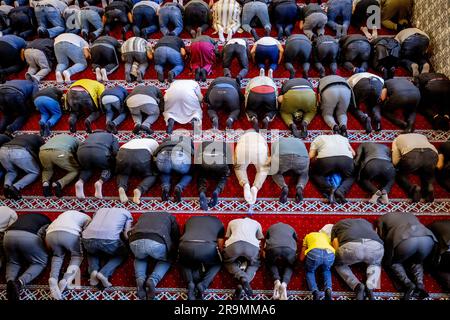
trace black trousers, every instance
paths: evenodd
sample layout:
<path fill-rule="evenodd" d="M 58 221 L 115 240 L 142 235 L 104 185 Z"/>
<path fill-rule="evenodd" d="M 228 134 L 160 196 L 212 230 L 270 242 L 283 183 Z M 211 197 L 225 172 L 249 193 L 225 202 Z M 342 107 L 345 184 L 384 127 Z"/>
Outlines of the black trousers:
<path fill-rule="evenodd" d="M 422 237 L 413 237 L 402 241 L 395 249 L 390 268 L 397 281 L 405 287 L 408 287 L 413 284 L 419 286 L 423 286 L 424 282 L 423 281 L 424 274 L 423 265 L 424 260 L 429 256 L 432 251 L 434 244 L 434 242 L 432 238 L 428 236 Z M 408 277 L 409 272 L 413 278 L 412 280 Z"/>
<path fill-rule="evenodd" d="M 179 259 L 182 266 L 183 275 L 187 283 L 201 284 L 202 288 L 208 288 L 214 278 L 221 268 L 221 258 L 216 243 L 208 242 L 182 241 L 179 246 Z"/>
<path fill-rule="evenodd" d="M 101 174 L 100 179 L 104 182 L 108 181 L 111 177 L 115 162 L 115 160 L 113 156 L 105 151 L 104 148 L 88 147 L 83 147 L 78 149 L 77 153 L 77 157 L 81 167 L 81 170 L 79 179 L 85 182 L 89 180 L 92 176 L 94 170 L 101 169 Z"/>
<path fill-rule="evenodd" d="M 268 268 L 274 280 L 278 280 L 287 284 L 290 282 L 293 272 L 295 262 L 296 258 L 296 251 L 288 247 L 276 247 L 265 251 L 265 257 Z"/>
<path fill-rule="evenodd" d="M 447 162 L 444 167 L 443 170 L 439 171 L 436 175 L 439 183 L 447 192 L 450 192 L 450 164 L 447 160 Z"/>
<path fill-rule="evenodd" d="M 5 81 L 5 77 L 10 74 L 19 72 L 26 64 L 21 60 L 21 56 L 20 51 L 11 45 L 3 41 L 0 41 L 0 83 L 3 83 Z"/>
<path fill-rule="evenodd" d="M 396 171 L 391 161 L 384 160 L 378 159 L 374 159 L 369 161 L 361 171 L 360 176 L 359 182 L 362 188 L 363 188 L 371 194 L 375 193 L 379 190 L 384 190 L 388 193 L 391 191 L 392 187 L 395 182 Z M 380 186 L 378 189 L 374 184 L 374 180 L 380 182 Z"/>
<path fill-rule="evenodd" d="M 148 191 L 154 184 L 157 178 L 152 171 L 152 156 L 148 150 L 140 149 L 120 149 L 116 157 L 116 165 L 117 183 L 118 187 L 127 190 L 128 186 L 128 182 L 130 175 L 136 175 L 142 179 L 138 187 L 142 194 Z"/>
<path fill-rule="evenodd" d="M 239 93 L 233 88 L 227 88 L 215 87 L 209 92 L 208 101 L 209 99 L 208 110 L 208 114 L 211 120 L 212 121 L 219 118 L 217 112 L 222 110 L 229 112 L 228 118 L 232 118 L 233 120 L 237 120 L 240 114 L 240 100 Z"/>
<path fill-rule="evenodd" d="M 192 30 L 194 30 L 200 26 L 202 33 L 208 29 L 209 25 L 209 8 L 205 7 L 202 3 L 188 3 L 185 8 L 184 15 L 184 24 L 186 31 L 190 34 Z"/>
<path fill-rule="evenodd" d="M 92 47 L 90 51 L 91 52 L 92 68 L 95 70 L 97 67 L 105 69 L 107 74 L 109 74 L 118 69 L 119 65 L 119 59 L 115 50 L 109 47 L 99 44 Z"/>
<path fill-rule="evenodd" d="M 331 70 L 331 74 L 336 74 L 337 70 L 337 61 L 339 50 L 339 45 L 336 43 L 324 43 L 314 48 L 314 56 L 313 56 L 315 68 L 319 71 L 321 77 L 325 76 L 325 69 L 324 65 L 329 65 Z"/>
<path fill-rule="evenodd" d="M 427 56 L 427 52 L 429 45 L 429 38 L 421 34 L 415 34 L 406 39 L 402 44 L 401 49 L 401 54 L 400 65 L 407 69 L 408 71 L 412 72 L 412 68 L 411 66 L 415 63 L 419 65 L 419 69 L 420 71 L 424 64 L 428 62 Z"/>
<path fill-rule="evenodd" d="M 435 177 L 435 171 L 438 159 L 437 153 L 432 150 L 427 148 L 428 149 L 415 149 L 402 156 L 400 161 L 397 166 L 397 181 L 400 187 L 406 192 L 410 194 L 414 186 L 409 180 L 409 175 L 416 174 L 420 176 L 422 188 L 426 193 L 432 190 Z"/>
<path fill-rule="evenodd" d="M 343 65 L 346 69 L 351 71 L 355 68 L 355 64 L 359 64 L 361 70 L 362 68 L 364 72 L 368 70 L 370 57 L 371 57 L 371 44 L 367 41 L 354 41 L 344 48 L 343 48 L 341 53 L 343 58 Z"/>
<path fill-rule="evenodd" d="M 30 18 L 28 15 L 21 12 L 15 12 L 11 14 L 10 15 L 10 26 L 12 30 L 12 33 L 22 38 L 27 39 L 31 37 L 35 32 L 35 28 L 32 23 Z"/>
<path fill-rule="evenodd" d="M 115 10 L 110 10 L 105 13 L 106 21 L 104 25 L 104 33 L 109 35 L 110 32 L 114 25 L 114 24 L 119 23 L 122 27 L 122 35 L 124 36 L 125 33 L 131 28 L 131 24 L 129 23 L 127 13 L 118 9 L 113 9 Z"/>
<path fill-rule="evenodd" d="M 434 125 L 437 117 L 450 116 L 450 109 L 449 105 L 450 97 L 450 80 L 436 80 L 428 82 L 424 88 L 421 88 L 421 103 L 419 109 L 422 114 Z"/>
<path fill-rule="evenodd" d="M 292 41 L 288 41 L 286 45 L 285 53 L 284 54 L 285 68 L 290 72 L 291 76 L 295 75 L 296 71 L 294 67 L 294 63 L 298 62 L 302 65 L 303 69 L 303 73 L 304 77 L 307 77 L 310 69 L 310 61 L 312 50 L 312 45 L 310 41 L 304 40 L 296 40 Z"/>
<path fill-rule="evenodd" d="M 349 110 L 362 124 L 365 120 L 369 115 L 375 123 L 381 123 L 381 105 L 380 98 L 383 87 L 383 83 L 375 78 L 366 78 L 360 80 L 353 89 L 356 105 L 356 107 L 352 101 L 350 105 Z M 366 113 L 361 110 L 362 103 L 366 106 Z"/>
<path fill-rule="evenodd" d="M 224 76 L 231 76 L 231 72 L 230 70 L 232 62 L 236 57 L 241 67 L 241 69 L 238 75 L 243 78 L 247 75 L 249 67 L 249 62 L 247 52 L 247 48 L 237 43 L 235 43 L 224 46 L 222 53 L 223 55 L 223 60 Z"/>
<path fill-rule="evenodd" d="M 247 99 L 246 110 L 247 115 L 250 119 L 255 118 L 263 118 L 268 117 L 271 121 L 275 117 L 278 111 L 276 107 L 277 106 L 276 95 L 275 93 L 260 93 L 250 92 Z"/>
<path fill-rule="evenodd" d="M 0 110 L 1 114 L 0 123 L 0 133 L 4 133 L 7 128 L 9 132 L 14 132 L 21 129 L 28 119 L 33 108 L 31 102 L 27 101 L 25 97 L 21 94 L 14 90 L 2 89 L 0 92 Z"/>
<path fill-rule="evenodd" d="M 415 88 L 394 92 L 396 93 L 390 96 L 382 108 L 382 115 L 390 121 L 396 125 L 402 127 L 406 121 L 406 128 L 413 126 L 415 122 L 417 110 L 420 103 L 420 92 Z M 403 110 L 404 117 L 404 121 L 400 121 L 394 112 L 399 109 Z"/>
<path fill-rule="evenodd" d="M 87 114 L 88 116 L 86 120 L 92 123 L 100 117 L 100 113 L 90 95 L 87 91 L 69 90 L 67 94 L 67 105 L 70 111 L 69 122 L 70 126 L 74 126 L 79 117 L 83 114 Z"/>
<path fill-rule="evenodd" d="M 332 174 L 340 174 L 342 178 L 342 182 L 336 191 L 339 191 L 342 195 L 346 195 L 350 189 L 355 179 L 354 176 L 354 163 L 352 158 L 344 156 L 337 156 L 333 157 L 321 158 L 315 161 L 311 167 L 311 177 L 312 181 L 316 184 L 318 188 L 323 194 L 328 195 L 332 192 L 332 186 L 328 185 L 327 177 Z"/>
<path fill-rule="evenodd" d="M 214 181 L 218 182 L 217 183 L 214 190 L 220 194 L 223 190 L 228 179 L 230 172 L 228 164 L 209 164 L 211 165 L 206 164 L 202 164 L 199 170 L 198 179 L 198 189 L 199 193 L 206 193 L 207 189 L 207 184 L 208 180 Z"/>

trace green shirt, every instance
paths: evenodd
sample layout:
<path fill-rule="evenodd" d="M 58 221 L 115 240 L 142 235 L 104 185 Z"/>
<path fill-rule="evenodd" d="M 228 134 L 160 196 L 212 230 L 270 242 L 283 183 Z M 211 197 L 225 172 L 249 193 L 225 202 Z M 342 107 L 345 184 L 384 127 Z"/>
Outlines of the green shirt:
<path fill-rule="evenodd" d="M 73 153 L 75 153 L 77 150 L 79 143 L 78 139 L 74 137 L 67 134 L 59 134 L 49 139 L 40 149 L 41 151 L 44 150 L 53 149 L 65 151 Z"/>

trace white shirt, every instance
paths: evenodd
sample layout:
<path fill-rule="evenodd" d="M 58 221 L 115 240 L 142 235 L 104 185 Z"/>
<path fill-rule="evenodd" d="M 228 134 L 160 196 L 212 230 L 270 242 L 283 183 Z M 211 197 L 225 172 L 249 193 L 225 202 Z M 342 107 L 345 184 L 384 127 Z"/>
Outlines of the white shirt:
<path fill-rule="evenodd" d="M 149 1 L 145 0 L 146 1 L 141 1 L 135 4 L 132 10 L 134 11 L 135 8 L 142 6 L 148 6 L 154 9 L 155 12 L 158 12 L 160 5 L 153 1 Z"/>
<path fill-rule="evenodd" d="M 154 152 L 158 147 L 159 146 L 158 142 L 153 139 L 147 138 L 144 138 L 140 139 L 133 139 L 126 143 L 121 146 L 120 149 L 128 149 L 137 150 L 141 149 L 148 150 L 150 154 L 154 155 L 153 154 Z"/>
<path fill-rule="evenodd" d="M 50 5 L 57 9 L 62 14 L 67 7 L 67 5 L 64 1 L 56 0 L 33 0 L 35 1 L 30 1 L 30 6 L 35 8 L 39 6 Z"/>
<path fill-rule="evenodd" d="M 145 104 L 150 104 L 158 106 L 158 102 L 151 96 L 143 94 L 137 94 L 133 95 L 128 98 L 126 103 L 127 107 L 131 109 L 134 108 L 141 106 Z"/>
<path fill-rule="evenodd" d="M 67 232 L 73 234 L 77 236 L 81 236 L 81 233 L 90 222 L 91 218 L 87 214 L 77 211 L 73 210 L 69 210 L 64 212 L 57 217 L 49 226 L 46 233 L 48 234 L 52 232 L 58 231 L 62 231 Z"/>
<path fill-rule="evenodd" d="M 89 44 L 81 37 L 75 34 L 69 33 L 64 33 L 62 34 L 61 34 L 55 38 L 54 45 L 55 45 L 60 42 L 68 42 L 80 48 L 89 48 Z"/>
<path fill-rule="evenodd" d="M 240 219 L 236 219 L 229 222 L 226 233 L 225 237 L 228 238 L 225 242 L 225 247 L 227 247 L 234 243 L 238 241 L 244 241 L 249 243 L 259 248 L 260 240 L 264 239 L 264 237 L 260 223 L 255 220 L 248 218 L 244 218 Z"/>
<path fill-rule="evenodd" d="M 189 123 L 193 119 L 202 120 L 202 111 L 200 101 L 202 98 L 200 87 L 196 81 L 190 80 L 175 80 L 165 92 L 164 101 L 164 118 L 167 124 L 169 118 L 172 118 L 176 122 L 183 124 Z"/>
<path fill-rule="evenodd" d="M 311 144 L 310 151 L 317 150 L 317 158 L 323 158 L 341 156 L 345 156 L 353 158 L 350 145 L 348 139 L 340 135 L 323 135 L 316 137 Z"/>
<path fill-rule="evenodd" d="M 355 87 L 360 80 L 370 78 L 376 78 L 384 84 L 384 79 L 374 74 L 367 72 L 362 72 L 364 73 L 359 73 L 355 74 L 349 78 L 348 79 L 347 81 L 350 87 L 353 88 Z"/>
<path fill-rule="evenodd" d="M 8 228 L 10 226 L 17 220 L 17 215 L 15 211 L 10 208 L 6 206 L 0 206 L 0 232 L 5 232 Z"/>
<path fill-rule="evenodd" d="M 429 38 L 428 34 L 427 34 L 423 31 L 417 28 L 408 28 L 399 32 L 395 37 L 396 40 L 401 44 L 408 38 L 413 35 L 416 34 L 420 34 L 425 36 L 428 38 Z"/>
<path fill-rule="evenodd" d="M 237 143 L 235 151 L 235 164 L 240 165 L 249 164 L 253 164 L 256 166 L 262 166 L 268 163 L 269 159 L 268 150 L 268 146 L 267 142 L 264 137 L 260 134 L 256 132 L 248 132 L 241 136 Z"/>
<path fill-rule="evenodd" d="M 408 134 L 402 134 L 395 138 L 392 145 L 392 156 L 393 164 L 396 165 L 400 162 L 402 156 L 407 154 L 415 149 L 427 149 L 427 148 L 432 150 L 438 154 L 436 147 L 429 142 L 427 137 L 421 134 L 410 133 Z"/>
<path fill-rule="evenodd" d="M 277 40 L 275 38 L 266 36 L 261 38 L 257 41 L 256 40 L 255 45 L 268 45 L 266 46 L 275 45 L 280 45 L 280 42 Z"/>
<path fill-rule="evenodd" d="M 230 39 L 230 40 L 226 42 L 226 45 L 232 44 L 236 43 L 245 47 L 247 46 L 245 40 L 240 38 L 234 38 Z"/>

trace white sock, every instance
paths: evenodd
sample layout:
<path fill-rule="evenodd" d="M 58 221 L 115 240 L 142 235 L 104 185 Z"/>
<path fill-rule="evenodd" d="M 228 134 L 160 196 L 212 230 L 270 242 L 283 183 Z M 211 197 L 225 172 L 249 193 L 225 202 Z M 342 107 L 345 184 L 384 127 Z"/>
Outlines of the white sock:
<path fill-rule="evenodd" d="M 66 279 L 61 279 L 58 284 L 59 289 L 62 293 L 63 292 L 67 289 L 65 288 L 68 288 L 68 283 Z"/>
<path fill-rule="evenodd" d="M 64 276 L 67 279 L 62 279 L 59 283 L 59 288 L 62 293 L 65 289 L 64 285 L 70 289 L 72 289 L 78 285 L 78 287 L 81 283 L 80 276 L 80 270 L 79 266 L 75 265 L 69 265 Z"/>
<path fill-rule="evenodd" d="M 124 189 L 124 188 L 121 187 L 118 189 L 120 201 L 123 203 L 124 203 L 128 202 L 128 198 Z"/>
<path fill-rule="evenodd" d="M 89 282 L 91 286 L 96 286 L 99 282 L 99 281 L 97 277 L 98 271 L 95 270 L 91 272 Z"/>
<path fill-rule="evenodd" d="M 57 279 L 53 278 L 49 278 L 49 286 L 52 297 L 56 300 L 61 300 L 62 298 L 62 296 L 58 286 L 58 282 Z"/>
<path fill-rule="evenodd" d="M 64 80 L 66 84 L 67 82 L 67 84 L 71 82 L 71 77 L 70 79 L 71 75 L 70 74 L 67 70 L 63 72 Z"/>
<path fill-rule="evenodd" d="M 85 198 L 84 189 L 84 184 L 82 180 L 78 180 L 75 185 L 76 197 L 80 199 L 84 199 Z"/>
<path fill-rule="evenodd" d="M 96 276 L 97 278 L 102 284 L 105 288 L 112 287 L 112 285 L 108 280 L 108 278 L 104 276 L 104 275 L 99 272 L 98 271 Z"/>
<path fill-rule="evenodd" d="M 246 202 L 250 203 L 252 200 L 252 196 L 250 188 L 250 185 L 249 184 L 245 184 L 244 187 L 244 198 L 246 201 Z"/>
<path fill-rule="evenodd" d="M 277 279 L 274 283 L 273 298 L 273 300 L 279 300 L 280 296 L 280 290 L 281 282 L 278 280 Z"/>
<path fill-rule="evenodd" d="M 61 72 L 58 71 L 55 73 L 56 77 L 56 81 L 59 85 L 60 84 L 64 83 L 64 80 L 62 76 Z"/>
<path fill-rule="evenodd" d="M 288 300 L 287 293 L 287 284 L 283 282 L 280 287 L 280 300 Z"/>
<path fill-rule="evenodd" d="M 252 198 L 252 202 L 249 204 L 253 204 L 256 203 L 257 199 L 258 190 L 254 185 L 251 189 Z"/>
<path fill-rule="evenodd" d="M 109 81 L 106 70 L 103 68 L 99 71 L 101 71 L 101 75 L 102 79 L 104 82 Z"/>
<path fill-rule="evenodd" d="M 102 193 L 102 189 L 103 181 L 99 180 L 96 182 L 95 183 L 95 192 L 94 196 L 97 198 L 102 199 L 103 197 Z"/>
<path fill-rule="evenodd" d="M 137 204 L 140 204 L 141 191 L 138 188 L 134 189 L 134 191 L 133 202 Z"/>
<path fill-rule="evenodd" d="M 96 80 L 100 82 L 101 80 L 102 82 L 102 75 L 100 71 L 100 69 L 98 66 L 95 70 L 96 78 Z"/>

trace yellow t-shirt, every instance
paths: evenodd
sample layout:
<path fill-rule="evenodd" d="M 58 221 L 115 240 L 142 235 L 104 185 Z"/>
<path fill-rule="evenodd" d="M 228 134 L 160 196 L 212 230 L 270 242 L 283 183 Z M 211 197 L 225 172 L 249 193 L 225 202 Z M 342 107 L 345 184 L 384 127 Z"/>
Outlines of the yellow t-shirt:
<path fill-rule="evenodd" d="M 325 249 L 329 250 L 334 253 L 335 253 L 335 249 L 331 246 L 330 241 L 330 239 L 325 233 L 321 232 L 312 232 L 305 236 L 305 237 L 303 241 L 303 246 L 307 248 L 305 252 L 305 254 L 314 249 Z"/>
<path fill-rule="evenodd" d="M 97 81 L 89 79 L 82 79 L 73 83 L 69 88 L 80 86 L 84 88 L 90 95 L 93 101 L 97 108 L 99 108 L 99 99 L 105 89 L 105 86 L 101 83 Z"/>

